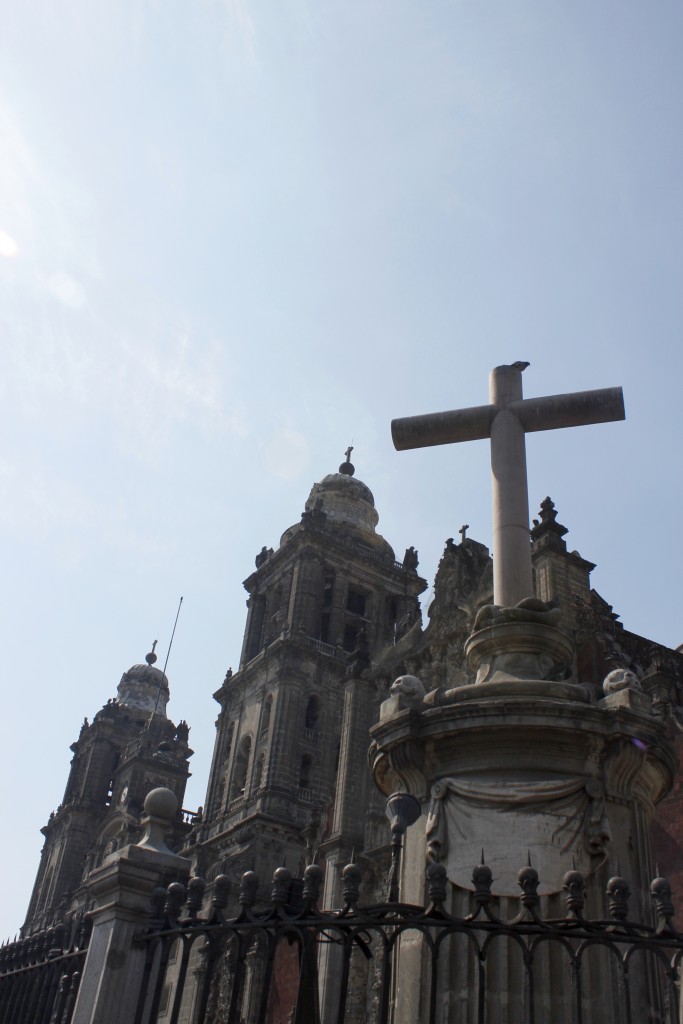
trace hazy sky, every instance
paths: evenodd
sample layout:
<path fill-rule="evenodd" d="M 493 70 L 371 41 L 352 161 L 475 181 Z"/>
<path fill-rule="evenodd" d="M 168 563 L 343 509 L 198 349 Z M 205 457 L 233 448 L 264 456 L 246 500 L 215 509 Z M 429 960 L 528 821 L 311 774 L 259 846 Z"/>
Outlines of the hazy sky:
<path fill-rule="evenodd" d="M 0 16 L 0 513 L 2 544 L 0 650 L 5 744 L 2 938 L 22 923 L 43 841 L 39 830 L 63 796 L 73 739 L 158 637 L 163 662 L 179 597 L 185 600 L 169 665 L 171 718 L 189 720 L 195 756 L 186 807 L 203 803 L 217 706 L 211 697 L 229 665 L 237 667 L 246 610 L 242 581 L 253 569 L 255 553 L 298 520 L 312 483 L 338 466 L 350 442 L 358 475 L 374 491 L 382 531 L 400 558 L 411 543 L 420 550 L 420 572 L 432 579 L 445 541 L 466 521 L 474 538 L 490 544 L 488 449 L 486 442 L 398 454 L 388 428 L 392 417 L 485 403 L 490 367 L 524 358 L 527 396 L 624 385 L 627 422 L 533 435 L 528 440 L 531 514 L 547 493 L 555 500 L 571 546 L 597 564 L 592 583 L 630 629 L 672 646 L 683 642 L 678 593 L 682 565 L 680 456 L 683 299 L 682 6 L 673 0 L 535 0 L 116 0 L 9 0 Z"/>

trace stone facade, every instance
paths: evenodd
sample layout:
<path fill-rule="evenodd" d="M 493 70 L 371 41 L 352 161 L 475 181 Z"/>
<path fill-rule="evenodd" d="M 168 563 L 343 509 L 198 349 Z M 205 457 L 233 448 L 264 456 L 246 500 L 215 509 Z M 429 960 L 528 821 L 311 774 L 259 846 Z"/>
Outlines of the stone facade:
<path fill-rule="evenodd" d="M 457 584 L 448 604 L 472 612 L 462 653 L 449 656 L 450 678 L 459 664 L 463 666 L 453 686 L 434 675 L 429 659 L 410 665 L 416 676 L 398 679 L 380 709 L 380 720 L 372 729 L 371 759 L 375 781 L 385 795 L 404 790 L 421 800 L 424 820 L 407 848 L 403 866 L 403 899 L 423 905 L 425 859 L 449 878 L 448 909 L 457 919 L 469 914 L 478 871 L 493 876 L 494 914 L 508 920 L 515 916 L 525 855 L 536 879 L 540 878 L 541 916 L 558 918 L 568 872 L 579 871 L 589 917 L 605 916 L 607 891 L 621 874 L 631 880 L 633 920 L 651 920 L 650 880 L 662 870 L 667 874 L 678 858 L 655 865 L 650 834 L 657 806 L 670 791 L 679 769 L 672 740 L 677 739 L 682 657 L 623 630 L 612 610 L 588 585 L 591 565 L 566 547 L 552 502 L 547 497 L 532 531 L 532 555 L 537 594 L 505 609 L 480 598 L 486 587 L 483 572 L 468 601 Z M 488 975 L 483 993 L 471 982 L 477 970 L 477 956 L 467 944 L 453 953 L 436 994 L 445 1021 L 478 1019 L 484 1000 L 489 1024 L 518 1024 L 527 1019 L 526 1000 L 513 983 L 501 985 L 498 971 Z M 620 980 L 608 966 L 594 961 L 582 971 L 584 1024 L 615 1024 L 623 1018 Z M 422 1020 L 415 980 L 427 974 L 428 949 L 418 935 L 409 935 L 401 945 L 394 1023 Z M 572 999 L 570 976 L 552 957 L 539 956 L 535 964 L 534 999 L 546 1024 L 564 1024 Z M 655 969 L 630 982 L 635 1006 L 650 1009 L 650 1020 L 663 1020 Z M 470 566 L 469 540 L 456 548 L 449 542 L 440 569 L 457 580 L 459 566 Z M 500 968 L 506 977 L 515 978 L 519 952 L 511 945 L 501 954 Z M 674 853 L 676 835 L 660 826 L 660 841 L 670 838 L 669 856 Z M 447 624 L 440 645 L 448 640 Z"/>
<path fill-rule="evenodd" d="M 381 753 L 382 724 L 394 708 L 410 720 L 427 701 L 430 734 L 412 745 L 408 724 L 404 744 L 396 744 L 390 769 L 378 778 L 387 792 L 395 783 L 427 797 L 419 747 L 428 750 L 430 785 L 440 775 L 438 734 L 448 716 L 471 724 L 471 756 L 495 770 L 508 770 L 490 737 L 480 750 L 476 735 L 483 709 L 460 699 L 482 682 L 494 688 L 499 670 L 484 651 L 472 656 L 472 629 L 493 596 L 492 562 L 487 547 L 461 531 L 460 544 L 448 538 L 436 575 L 433 600 L 423 621 L 418 600 L 427 583 L 417 573 L 417 553 L 410 546 L 401 561 L 377 530 L 378 516 L 370 489 L 356 478 L 348 457 L 339 470 L 313 486 L 299 522 L 284 531 L 277 549 L 263 547 L 247 581 L 248 611 L 239 665 L 213 695 L 219 705 L 214 753 L 203 813 L 168 840 L 208 882 L 207 901 L 217 875 L 229 876 L 234 902 L 242 872 L 255 869 L 266 890 L 276 867 L 283 864 L 299 879 L 306 863 L 316 858 L 326 866 L 324 905 L 341 904 L 341 868 L 353 855 L 363 871 L 361 901 L 370 903 L 386 898 L 390 835 L 382 794 L 373 781 L 371 767 Z M 569 549 L 552 500 L 546 498 L 530 532 L 534 585 L 548 617 L 541 630 L 569 638 L 555 644 L 547 677 L 567 697 L 565 750 L 582 734 L 578 762 L 593 764 L 594 783 L 607 771 L 596 751 L 609 749 L 600 702 L 613 705 L 625 742 L 605 755 L 617 782 L 629 775 L 628 754 L 647 748 L 652 769 L 638 795 L 637 853 L 629 852 L 627 827 L 621 870 L 631 863 L 638 876 L 654 866 L 677 882 L 683 844 L 679 782 L 653 813 L 674 775 L 683 719 L 683 655 L 625 630 L 612 608 L 590 586 L 591 563 Z M 117 701 L 109 702 L 80 733 L 63 803 L 45 828 L 46 844 L 25 927 L 29 931 L 48 925 L 58 912 L 85 899 L 82 878 L 100 867 L 114 848 L 137 839 L 144 797 L 151 787 L 169 786 L 181 803 L 187 774 L 187 726 L 176 727 L 165 717 L 166 679 L 150 665 L 136 666 L 123 676 Z M 583 868 L 609 873 L 614 852 L 604 833 L 600 786 L 571 787 L 556 796 L 572 802 L 593 847 Z M 544 711 L 532 686 L 523 711 L 529 746 L 544 747 Z M 327 949 L 320 967 L 323 1012 L 336 1004 L 334 949 Z M 425 857 L 424 829 L 417 826 L 408 836 L 409 861 Z M 371 970 L 367 972 L 366 1007 L 359 1000 L 356 1017 L 361 1022 L 377 995 Z M 421 901 L 421 887 L 405 876 L 403 898 Z M 616 670 L 613 694 L 602 692 L 602 681 Z M 650 863 L 647 828 L 651 827 L 656 853 Z M 635 728 L 645 707 L 646 731 Z M 498 708 L 502 729 L 509 709 Z M 541 752 L 552 759 L 552 742 Z"/>
<path fill-rule="evenodd" d="M 286 530 L 276 551 L 265 547 L 256 558 L 256 571 L 244 582 L 250 597 L 240 665 L 214 696 L 221 706 L 204 818 L 185 851 L 209 882 L 220 873 L 231 877 L 234 897 L 241 872 L 252 867 L 264 883 L 263 897 L 275 867 L 284 863 L 298 876 L 314 856 L 326 866 L 323 905 L 341 905 L 342 869 L 352 855 L 363 870 L 361 900 L 370 903 L 386 898 L 390 837 L 383 796 L 373 782 L 370 765 L 377 756 L 377 731 L 368 756 L 369 734 L 389 696 L 404 707 L 428 694 L 438 721 L 442 696 L 475 686 L 479 671 L 466 654 L 478 613 L 492 602 L 493 578 L 489 549 L 462 531 L 460 544 L 448 539 L 436 575 L 434 597 L 423 624 L 416 599 L 426 584 L 416 573 L 416 555 L 410 547 L 401 563 L 375 529 L 377 517 L 369 490 L 348 472 L 330 475 L 313 487 L 300 523 Z M 573 764 L 594 763 L 594 777 L 556 796 L 572 804 L 569 815 L 582 823 L 574 840 L 576 862 L 590 875 L 599 863 L 601 885 L 621 856 L 622 871 L 645 877 L 655 868 L 647 840 L 654 804 L 667 790 L 676 768 L 670 745 L 677 732 L 683 670 L 683 656 L 625 630 L 611 608 L 590 586 L 591 563 L 569 549 L 552 501 L 546 497 L 531 532 L 534 584 L 560 641 L 552 668 L 553 682 L 578 703 L 568 705 L 563 744 L 568 749 L 582 736 Z M 630 853 L 627 824 L 612 848 L 605 828 L 602 777 L 606 770 L 616 787 L 631 771 L 628 753 L 639 754 L 633 740 L 652 747 L 641 789 Z M 602 681 L 615 669 L 634 675 L 649 707 L 646 736 L 637 713 L 603 766 L 596 750 L 609 748 L 603 713 L 587 709 L 602 699 L 624 702 L 623 695 L 604 696 Z M 542 747 L 548 720 L 532 692 L 525 708 L 528 745 L 539 746 L 538 766 L 556 757 L 555 737 Z M 321 964 L 322 1015 L 328 1014 L 337 1002 L 335 950 L 327 949 Z M 407 746 L 393 781 L 427 798 L 410 766 L 421 755 Z M 359 1001 L 355 1019 L 364 1020 L 377 995 L 368 965 L 358 964 L 357 971 L 367 971 L 366 1002 Z M 410 837 L 415 863 L 425 860 L 424 828 L 417 825 Z M 479 751 L 479 760 L 496 766 L 501 757 L 494 738 Z M 404 897 L 418 903 L 425 894 L 406 875 Z M 659 871 L 670 873 L 678 846 L 671 840 Z M 474 751 L 478 746 L 474 701 L 464 713 L 473 721 Z M 527 845 L 512 857 L 517 868 L 525 858 Z M 585 827 L 589 833 L 589 854 L 582 853 Z M 647 902 L 638 898 L 638 912 L 649 913 Z M 557 862 L 557 875 L 569 855 L 564 851 Z M 626 708 L 615 712 L 620 721 L 632 713 Z M 420 740 L 433 755 L 435 740 Z"/>

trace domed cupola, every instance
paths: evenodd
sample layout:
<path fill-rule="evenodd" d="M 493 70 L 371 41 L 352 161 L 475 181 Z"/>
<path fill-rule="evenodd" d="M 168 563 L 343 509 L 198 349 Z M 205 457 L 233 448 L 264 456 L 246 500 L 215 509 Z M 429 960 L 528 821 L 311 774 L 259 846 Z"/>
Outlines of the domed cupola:
<path fill-rule="evenodd" d="M 155 641 L 152 650 L 146 657 L 146 664 L 136 664 L 123 674 L 117 689 L 117 697 L 119 704 L 149 712 L 154 712 L 165 717 L 166 713 L 166 706 L 170 695 L 167 677 L 160 669 L 154 667 L 157 657 L 154 651 L 157 641 Z"/>
<path fill-rule="evenodd" d="M 350 460 L 350 455 L 353 448 L 349 447 L 346 452 L 346 461 L 341 464 L 337 473 L 327 475 L 313 486 L 305 506 L 306 510 L 321 509 L 333 522 L 352 526 L 364 532 L 374 533 L 379 517 L 375 507 L 373 494 L 365 484 L 354 477 L 355 469 Z"/>

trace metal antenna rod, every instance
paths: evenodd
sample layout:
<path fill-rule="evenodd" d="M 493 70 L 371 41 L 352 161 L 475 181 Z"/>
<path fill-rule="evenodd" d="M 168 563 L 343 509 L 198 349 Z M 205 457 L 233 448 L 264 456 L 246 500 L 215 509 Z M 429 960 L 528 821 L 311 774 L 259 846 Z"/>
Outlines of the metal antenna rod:
<path fill-rule="evenodd" d="M 164 678 L 165 676 L 173 641 L 181 608 L 183 601 L 183 595 L 180 599 L 170 640 L 164 665 L 162 672 Z M 160 682 L 155 705 L 154 713 L 157 712 L 162 683 Z"/>
<path fill-rule="evenodd" d="M 165 674 L 175 633 L 180 612 L 183 601 L 183 597 L 181 595 L 180 599 L 169 645 L 163 670 L 164 674 Z"/>

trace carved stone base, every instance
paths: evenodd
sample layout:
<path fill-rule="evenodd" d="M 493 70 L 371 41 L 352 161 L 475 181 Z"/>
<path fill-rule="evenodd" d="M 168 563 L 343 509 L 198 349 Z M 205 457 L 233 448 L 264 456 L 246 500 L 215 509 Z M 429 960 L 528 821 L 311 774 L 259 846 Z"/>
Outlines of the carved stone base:
<path fill-rule="evenodd" d="M 476 684 L 522 680 L 543 680 L 552 681 L 566 679 L 571 673 L 573 646 L 570 638 L 558 627 L 559 611 L 535 599 L 529 599 L 512 608 L 501 608 L 492 605 L 481 609 L 477 616 L 474 631 L 466 642 L 465 651 L 470 667 L 476 670 Z"/>
<path fill-rule="evenodd" d="M 647 824 L 654 806 L 672 785 L 676 765 L 672 750 L 646 696 L 633 686 L 616 690 L 595 703 L 594 688 L 569 680 L 573 651 L 570 639 L 558 627 L 559 610 L 530 598 L 512 609 L 489 605 L 480 610 L 465 649 L 477 681 L 469 685 L 424 695 L 420 680 L 407 677 L 397 680 L 372 732 L 371 764 L 376 784 L 386 795 L 402 789 L 421 799 L 427 815 L 425 843 L 427 855 L 446 864 L 449 880 L 463 889 L 471 888 L 471 872 L 483 849 L 494 876 L 494 892 L 511 897 L 517 894 L 517 873 L 529 854 L 541 878 L 540 893 L 551 894 L 560 890 L 564 874 L 574 866 L 588 879 L 602 864 L 619 862 L 623 874 L 635 879 L 650 876 Z"/>
<path fill-rule="evenodd" d="M 499 679 L 495 681 L 471 684 L 443 692 L 435 697 L 433 703 L 438 704 L 501 699 L 508 700 L 528 697 L 551 698 L 556 700 L 585 703 L 590 703 L 592 698 L 588 688 L 580 684 L 542 680 Z"/>
<path fill-rule="evenodd" d="M 574 866 L 588 878 L 602 865 L 619 863 L 621 872 L 635 878 L 651 873 L 647 848 L 647 825 L 654 804 L 667 792 L 675 773 L 675 760 L 657 719 L 628 705 L 623 696 L 614 708 L 606 698 L 598 704 L 586 704 L 586 691 L 573 684 L 521 680 L 475 685 L 458 690 L 444 703 L 397 710 L 395 696 L 373 731 L 372 765 L 375 781 L 383 792 L 408 791 L 422 800 L 426 815 L 426 854 L 445 863 L 450 880 L 464 889 L 472 888 L 471 873 L 483 849 L 494 876 L 494 893 L 511 896 L 518 894 L 517 873 L 529 854 L 541 878 L 541 894 L 559 891 L 564 873 Z M 423 872 L 423 864 L 414 864 L 414 871 Z"/>

